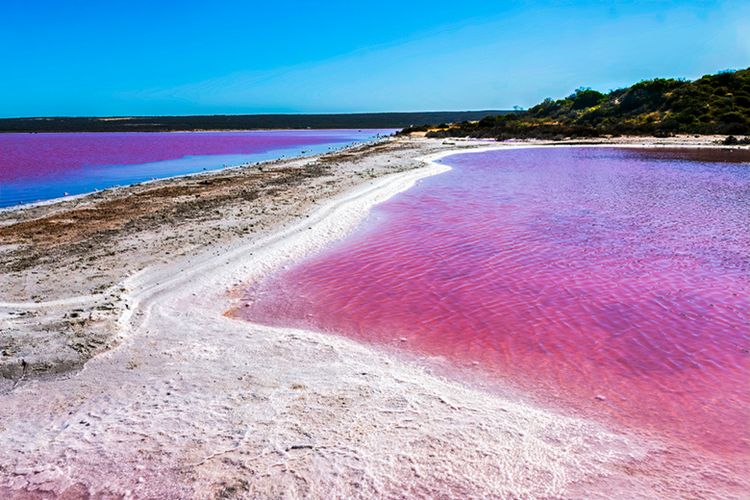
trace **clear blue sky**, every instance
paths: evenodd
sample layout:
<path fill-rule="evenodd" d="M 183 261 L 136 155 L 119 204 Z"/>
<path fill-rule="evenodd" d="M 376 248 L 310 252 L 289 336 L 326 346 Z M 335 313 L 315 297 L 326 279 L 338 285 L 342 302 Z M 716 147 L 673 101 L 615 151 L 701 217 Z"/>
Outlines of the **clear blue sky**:
<path fill-rule="evenodd" d="M 560 97 L 583 85 L 605 91 L 656 76 L 693 78 L 716 71 L 750 66 L 750 1 L 705 1 L 615 2 L 593 1 L 523 2 L 458 0 L 340 1 L 141 1 L 68 1 L 2 0 L 0 11 L 0 116 L 199 114 L 203 113 L 412 111 L 417 110 L 506 109 L 516 105 L 527 107 L 546 97 Z"/>

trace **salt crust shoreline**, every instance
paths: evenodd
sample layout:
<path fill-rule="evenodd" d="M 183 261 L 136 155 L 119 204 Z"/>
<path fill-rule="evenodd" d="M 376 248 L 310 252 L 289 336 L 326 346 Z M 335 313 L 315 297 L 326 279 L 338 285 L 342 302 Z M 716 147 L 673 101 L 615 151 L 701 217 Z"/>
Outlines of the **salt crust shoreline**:
<path fill-rule="evenodd" d="M 0 493 L 26 495 L 34 491 L 57 494 L 81 491 L 137 497 L 162 496 L 201 497 L 229 494 L 240 496 L 384 496 L 414 495 L 554 497 L 581 495 L 611 497 L 615 486 L 624 497 L 683 494 L 680 485 L 642 465 L 653 455 L 667 452 L 658 444 L 606 430 L 599 424 L 501 398 L 431 374 L 425 368 L 346 339 L 307 331 L 266 327 L 224 317 L 237 302 L 227 290 L 263 276 L 319 250 L 352 230 L 372 206 L 412 186 L 421 178 L 449 170 L 435 161 L 464 150 L 451 150 L 424 159 L 426 167 L 383 177 L 331 200 L 305 218 L 275 234 L 227 252 L 145 270 L 125 280 L 127 311 L 120 318 L 124 336 L 119 346 L 89 361 L 80 372 L 65 379 L 29 382 L 1 398 L 0 437 L 6 445 L 0 456 Z M 495 145 L 465 152 L 510 148 Z"/>

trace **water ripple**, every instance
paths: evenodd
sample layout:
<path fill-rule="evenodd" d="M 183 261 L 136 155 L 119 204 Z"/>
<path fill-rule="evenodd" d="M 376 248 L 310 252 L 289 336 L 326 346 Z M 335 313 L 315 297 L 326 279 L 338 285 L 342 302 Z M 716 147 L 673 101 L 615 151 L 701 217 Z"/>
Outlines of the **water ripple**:
<path fill-rule="evenodd" d="M 750 213 L 750 168 L 721 152 L 566 148 L 504 151 L 458 155 L 445 160 L 454 168 L 375 208 L 369 222 L 347 240 L 250 290 L 243 316 L 254 321 L 336 332 L 369 342 L 399 345 L 429 356 L 443 356 L 458 365 L 479 364 L 488 373 L 575 408 L 590 408 L 601 402 L 602 412 L 621 423 L 653 429 L 692 444 L 729 454 L 749 452 L 750 395 L 749 312 L 750 273 L 748 217 Z"/>

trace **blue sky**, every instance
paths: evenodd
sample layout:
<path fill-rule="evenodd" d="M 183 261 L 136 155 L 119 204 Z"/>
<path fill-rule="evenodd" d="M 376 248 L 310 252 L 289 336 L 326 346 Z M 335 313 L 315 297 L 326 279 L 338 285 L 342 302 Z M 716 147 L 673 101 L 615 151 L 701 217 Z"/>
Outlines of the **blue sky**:
<path fill-rule="evenodd" d="M 707 73 L 750 66 L 750 1 L 703 1 L 615 2 L 593 1 L 522 2 L 458 0 L 354 2 L 252 1 L 65 1 L 3 0 L 0 18 L 0 45 L 3 62 L 0 77 L 0 116 L 123 115 L 283 112 L 354 112 L 479 109 L 507 109 L 516 105 L 531 106 L 545 97 L 562 97 L 583 84 L 604 91 L 656 76 L 695 78 Z"/>

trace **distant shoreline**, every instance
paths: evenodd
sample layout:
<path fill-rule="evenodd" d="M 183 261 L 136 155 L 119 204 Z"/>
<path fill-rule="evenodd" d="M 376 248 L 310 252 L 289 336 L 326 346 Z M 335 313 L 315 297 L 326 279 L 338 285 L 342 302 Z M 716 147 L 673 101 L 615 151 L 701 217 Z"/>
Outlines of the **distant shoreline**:
<path fill-rule="evenodd" d="M 84 132 L 178 132 L 260 130 L 393 128 L 398 129 L 430 123 L 453 123 L 479 120 L 487 116 L 503 115 L 512 112 L 505 110 L 480 110 L 476 111 L 450 111 L 326 114 L 268 114 L 222 115 L 158 116 L 91 117 L 36 117 L 0 118 L 0 133 Z"/>

